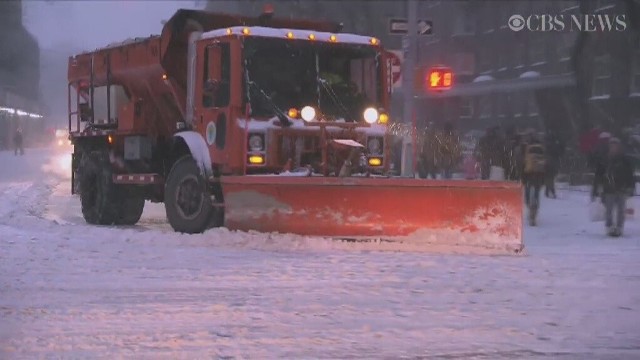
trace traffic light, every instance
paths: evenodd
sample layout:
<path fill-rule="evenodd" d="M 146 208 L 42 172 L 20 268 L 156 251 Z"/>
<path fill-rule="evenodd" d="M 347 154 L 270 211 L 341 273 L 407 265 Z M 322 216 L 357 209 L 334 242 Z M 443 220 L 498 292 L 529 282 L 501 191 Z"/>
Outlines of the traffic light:
<path fill-rule="evenodd" d="M 426 81 L 427 89 L 437 91 L 447 90 L 451 88 L 453 83 L 453 73 L 451 68 L 443 66 L 436 66 L 429 69 L 427 73 Z"/>

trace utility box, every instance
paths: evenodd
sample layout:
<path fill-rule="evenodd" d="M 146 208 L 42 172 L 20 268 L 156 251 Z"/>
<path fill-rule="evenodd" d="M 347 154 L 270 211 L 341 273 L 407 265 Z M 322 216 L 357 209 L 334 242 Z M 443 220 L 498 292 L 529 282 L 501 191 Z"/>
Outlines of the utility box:
<path fill-rule="evenodd" d="M 151 159 L 152 149 L 151 138 L 144 136 L 126 136 L 124 140 L 124 160 L 138 160 Z"/>
<path fill-rule="evenodd" d="M 406 137 L 403 140 L 402 156 L 401 173 L 401 177 L 416 177 L 413 167 L 413 144 L 411 140 Z"/>

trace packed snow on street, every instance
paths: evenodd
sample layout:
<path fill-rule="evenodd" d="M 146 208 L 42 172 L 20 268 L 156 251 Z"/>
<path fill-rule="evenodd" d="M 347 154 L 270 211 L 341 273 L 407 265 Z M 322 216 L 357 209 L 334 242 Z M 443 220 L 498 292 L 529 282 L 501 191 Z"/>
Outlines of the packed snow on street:
<path fill-rule="evenodd" d="M 84 224 L 77 197 L 70 195 L 69 175 L 70 155 L 47 149 L 27 149 L 25 156 L 14 156 L 13 152 L 0 152 L 0 359 L 62 358 L 123 358 L 148 359 L 244 358 L 263 359 L 288 358 L 384 358 L 503 359 L 507 358 L 590 359 L 640 359 L 640 228 L 638 196 L 631 200 L 637 216 L 629 220 L 622 238 L 607 238 L 602 223 L 588 221 L 588 193 L 564 185 L 557 200 L 543 199 L 538 227 L 525 229 L 526 253 L 515 256 L 497 256 L 380 250 L 377 244 L 349 243 L 284 235 L 233 232 L 216 228 L 199 235 L 174 234 L 167 222 L 162 204 L 148 204 L 139 225 L 128 227 L 98 227 Z"/>

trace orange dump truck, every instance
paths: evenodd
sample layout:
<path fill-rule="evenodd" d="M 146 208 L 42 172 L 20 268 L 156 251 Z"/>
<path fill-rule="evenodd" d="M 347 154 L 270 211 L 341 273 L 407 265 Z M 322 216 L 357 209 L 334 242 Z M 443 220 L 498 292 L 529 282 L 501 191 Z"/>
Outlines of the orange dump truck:
<path fill-rule="evenodd" d="M 341 33 L 338 24 L 277 18 L 268 13 L 255 17 L 248 17 L 180 9 L 164 26 L 161 35 L 127 41 L 69 58 L 69 129 L 74 146 L 72 183 L 74 191 L 79 192 L 84 219 L 91 224 L 134 224 L 139 220 L 146 200 L 164 203 L 169 224 L 178 232 L 198 233 L 212 227 L 346 238 L 377 238 L 429 243 L 439 239 L 450 242 L 489 243 L 515 251 L 522 250 L 521 189 L 509 183 L 433 182 L 388 177 L 389 157 L 388 119 L 391 67 L 384 49 L 377 38 Z"/>

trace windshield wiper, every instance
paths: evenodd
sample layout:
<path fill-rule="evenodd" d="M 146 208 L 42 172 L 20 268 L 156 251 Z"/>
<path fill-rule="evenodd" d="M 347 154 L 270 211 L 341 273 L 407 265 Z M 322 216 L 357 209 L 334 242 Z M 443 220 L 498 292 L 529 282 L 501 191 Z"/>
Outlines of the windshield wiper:
<path fill-rule="evenodd" d="M 253 81 L 248 81 L 249 86 L 253 86 L 267 101 L 272 108 L 276 117 L 279 119 L 283 126 L 288 127 L 292 125 L 291 121 L 282 110 L 278 107 L 270 96 L 266 94 L 262 88 L 258 84 Z"/>
<path fill-rule="evenodd" d="M 329 82 L 325 79 L 319 76 L 317 78 L 319 84 L 321 84 L 327 93 L 328 93 L 329 97 L 338 108 L 342 111 L 345 116 L 345 121 L 352 121 L 351 117 L 348 111 L 344 105 L 339 99 L 333 88 Z"/>

